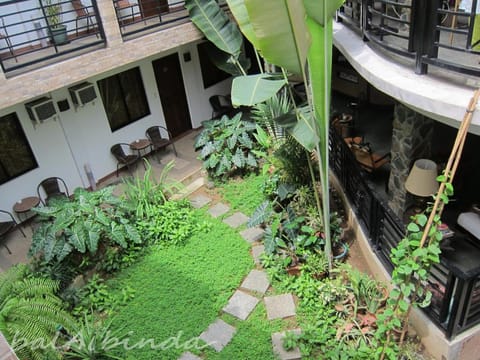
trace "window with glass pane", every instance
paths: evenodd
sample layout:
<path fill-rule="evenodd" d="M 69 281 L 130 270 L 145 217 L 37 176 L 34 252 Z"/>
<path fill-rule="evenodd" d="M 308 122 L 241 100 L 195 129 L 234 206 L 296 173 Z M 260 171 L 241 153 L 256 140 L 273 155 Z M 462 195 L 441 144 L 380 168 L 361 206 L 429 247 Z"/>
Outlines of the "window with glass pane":
<path fill-rule="evenodd" d="M 0 152 L 0 185 L 29 171 L 38 167 L 37 163 L 17 116 L 16 113 L 12 113 L 5 116 L 0 117 L 0 148 L 2 149 Z"/>
<path fill-rule="evenodd" d="M 150 114 L 150 111 L 146 97 L 145 91 L 139 68 L 137 67 L 129 70 L 98 81 L 97 83 L 110 126 L 112 131 L 117 130 Z"/>

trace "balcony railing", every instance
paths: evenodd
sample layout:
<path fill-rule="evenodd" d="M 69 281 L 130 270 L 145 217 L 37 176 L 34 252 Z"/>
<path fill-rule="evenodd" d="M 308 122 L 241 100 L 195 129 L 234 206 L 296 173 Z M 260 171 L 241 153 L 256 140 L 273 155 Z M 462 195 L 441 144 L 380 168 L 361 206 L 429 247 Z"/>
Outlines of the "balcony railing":
<path fill-rule="evenodd" d="M 115 7 L 118 21 L 123 38 L 133 38 L 137 35 L 142 35 L 159 29 L 157 28 L 166 28 L 184 22 L 189 21 L 188 11 L 186 10 L 184 1 L 152 0 L 138 0 L 138 2 L 113 0 Z"/>
<path fill-rule="evenodd" d="M 0 58 L 2 69 L 7 76 L 17 70 L 41 66 L 53 58 L 61 57 L 65 58 L 73 54 L 77 54 L 89 48 L 105 45 L 105 37 L 99 15 L 96 1 L 58 1 L 59 8 L 47 5 L 46 0 L 18 0 L 0 2 Z M 76 8 L 74 7 L 78 2 L 81 6 Z"/>
<path fill-rule="evenodd" d="M 480 54 L 480 11 L 475 10 L 480 7 L 480 0 L 472 0 L 470 7 L 466 8 L 457 5 L 463 3 L 458 1 L 444 0 L 352 0 L 345 3 L 338 13 L 338 18 L 350 27 L 360 33 L 364 39 L 382 47 L 388 51 L 411 59 L 416 73 L 421 74 L 427 74 L 428 66 L 432 65 L 470 76 L 480 76 L 480 68 L 478 55 Z"/>
<path fill-rule="evenodd" d="M 458 236 L 450 243 L 451 249 L 444 249 L 441 258 L 441 263 L 432 268 L 427 286 L 433 293 L 431 305 L 423 310 L 430 318 L 445 334 L 448 339 L 452 339 L 460 333 L 480 323 L 480 249 L 470 242 L 466 237 Z M 396 246 L 405 235 L 405 226 L 403 221 L 396 216 L 385 202 L 380 199 L 367 180 L 365 172 L 361 169 L 345 142 L 336 132 L 332 131 L 330 135 L 330 164 L 332 169 L 342 186 L 363 229 L 369 238 L 370 246 L 387 270 L 391 273 L 393 266 L 389 256 L 391 248 Z"/>

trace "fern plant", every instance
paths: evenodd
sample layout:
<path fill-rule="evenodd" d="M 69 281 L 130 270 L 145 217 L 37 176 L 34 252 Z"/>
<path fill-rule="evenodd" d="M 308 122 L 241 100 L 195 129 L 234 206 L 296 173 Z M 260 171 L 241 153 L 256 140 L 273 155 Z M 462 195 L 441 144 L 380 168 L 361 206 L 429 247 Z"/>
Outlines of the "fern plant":
<path fill-rule="evenodd" d="M 242 114 L 238 113 L 231 119 L 224 115 L 220 120 L 211 121 L 204 124 L 204 130 L 197 136 L 194 146 L 196 151 L 201 149 L 200 158 L 204 162 L 204 166 L 212 178 L 216 178 L 222 180 L 228 177 L 239 173 L 242 174 L 247 173 L 258 167 L 257 157 L 254 152 L 257 146 L 254 140 L 254 135 L 256 127 L 254 123 L 242 120 Z"/>
<path fill-rule="evenodd" d="M 114 196 L 112 187 L 108 187 L 95 192 L 88 192 L 82 189 L 76 189 L 73 200 L 69 202 L 59 203 L 54 206 L 39 208 L 35 210 L 40 216 L 42 223 L 33 235 L 31 248 L 29 250 L 29 256 L 37 256 L 48 264 L 52 265 L 66 261 L 70 262 L 80 270 L 90 262 L 87 260 L 94 260 L 99 249 L 111 245 L 127 248 L 132 243 L 141 243 L 141 239 L 135 226 L 130 220 L 128 211 L 122 206 L 121 200 Z"/>
<path fill-rule="evenodd" d="M 75 327 L 75 320 L 63 309 L 62 302 L 55 294 L 58 289 L 58 281 L 42 278 L 35 278 L 30 276 L 26 265 L 19 265 L 10 268 L 7 272 L 0 274 L 0 330 L 6 338 L 20 359 L 57 359 L 58 355 L 51 346 L 39 346 L 41 341 L 44 345 L 52 343 L 58 330 L 63 329 L 70 333 Z"/>

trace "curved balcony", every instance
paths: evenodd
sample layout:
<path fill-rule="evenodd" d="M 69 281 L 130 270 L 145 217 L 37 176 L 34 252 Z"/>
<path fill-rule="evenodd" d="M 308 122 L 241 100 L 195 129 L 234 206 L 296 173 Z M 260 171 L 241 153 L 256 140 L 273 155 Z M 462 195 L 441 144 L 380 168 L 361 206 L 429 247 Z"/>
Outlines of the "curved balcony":
<path fill-rule="evenodd" d="M 463 116 L 474 89 L 480 86 L 480 69 L 478 52 L 474 41 L 476 32 L 475 21 L 480 28 L 479 16 L 474 16 L 478 0 L 472 0 L 471 8 L 467 10 L 453 7 L 441 8 L 442 0 L 428 2 L 417 0 L 385 0 L 379 1 L 360 0 L 347 1 L 338 13 L 338 22 L 334 24 L 334 43 L 357 72 L 375 87 L 420 113 L 438 121 L 457 127 Z M 475 112 L 470 131 L 480 135 L 480 113 Z"/>

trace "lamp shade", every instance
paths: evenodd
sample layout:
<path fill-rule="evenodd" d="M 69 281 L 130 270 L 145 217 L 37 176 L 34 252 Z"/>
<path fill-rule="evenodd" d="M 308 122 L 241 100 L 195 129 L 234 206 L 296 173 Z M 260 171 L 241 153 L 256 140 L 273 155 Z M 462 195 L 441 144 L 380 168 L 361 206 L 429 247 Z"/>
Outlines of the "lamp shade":
<path fill-rule="evenodd" d="M 430 196 L 434 194 L 438 191 L 439 185 L 436 179 L 438 174 L 437 173 L 437 165 L 433 161 L 426 159 L 419 159 L 415 161 L 415 162 L 406 181 L 405 186 L 406 190 L 410 193 L 414 195 L 422 197 L 426 197 Z"/>

